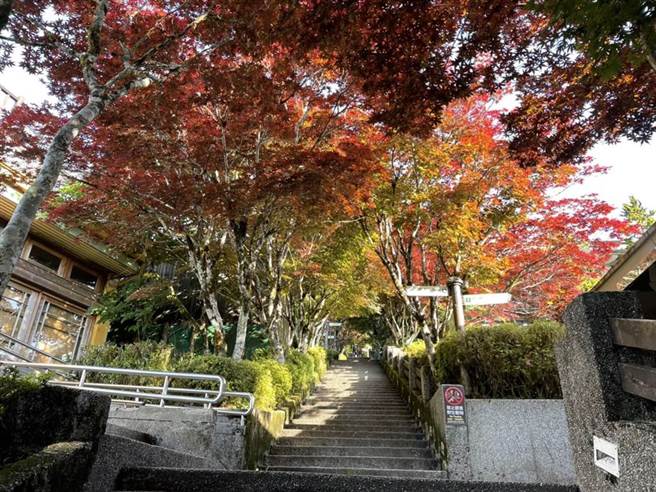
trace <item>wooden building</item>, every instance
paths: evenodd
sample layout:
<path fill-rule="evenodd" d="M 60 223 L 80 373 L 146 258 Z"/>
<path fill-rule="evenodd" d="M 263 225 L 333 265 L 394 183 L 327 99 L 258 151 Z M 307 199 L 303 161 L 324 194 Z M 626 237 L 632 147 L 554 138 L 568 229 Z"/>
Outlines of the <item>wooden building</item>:
<path fill-rule="evenodd" d="M 647 292 L 656 291 L 656 224 L 653 224 L 631 247 L 616 258 L 607 272 L 592 290 L 597 291 L 620 291 L 625 290 Z"/>
<path fill-rule="evenodd" d="M 38 362 L 70 362 L 79 357 L 87 345 L 105 343 L 108 327 L 88 315 L 88 311 L 105 288 L 109 277 L 132 274 L 134 270 L 127 260 L 118 259 L 108 253 L 106 249 L 52 223 L 42 220 L 35 220 L 9 285 L 0 299 L 0 358 L 16 358 Z M 0 228 L 5 226 L 15 207 L 15 202 L 0 194 Z"/>

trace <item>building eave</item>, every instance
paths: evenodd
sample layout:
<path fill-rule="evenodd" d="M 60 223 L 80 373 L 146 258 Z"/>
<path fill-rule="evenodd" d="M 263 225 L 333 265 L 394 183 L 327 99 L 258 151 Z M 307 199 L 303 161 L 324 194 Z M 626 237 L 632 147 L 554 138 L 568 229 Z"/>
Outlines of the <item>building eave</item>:
<path fill-rule="evenodd" d="M 617 258 L 608 271 L 591 290 L 595 291 L 615 291 L 622 290 L 652 265 L 656 260 L 656 222 L 645 232 L 637 242 L 633 244 L 630 248 Z"/>
<path fill-rule="evenodd" d="M 79 259 L 102 268 L 108 272 L 117 275 L 130 275 L 136 272 L 136 266 L 127 258 L 110 254 L 107 247 L 75 234 L 75 231 L 65 230 L 57 224 L 36 218 L 31 225 L 30 235 L 59 248 L 63 251 Z M 16 202 L 0 194 L 0 217 L 9 220 L 16 207 Z"/>

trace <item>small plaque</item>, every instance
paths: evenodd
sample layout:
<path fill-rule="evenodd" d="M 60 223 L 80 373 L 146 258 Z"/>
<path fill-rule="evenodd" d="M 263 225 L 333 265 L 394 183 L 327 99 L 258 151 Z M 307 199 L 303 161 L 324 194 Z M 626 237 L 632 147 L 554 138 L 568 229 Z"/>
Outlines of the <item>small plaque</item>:
<path fill-rule="evenodd" d="M 465 418 L 465 394 L 464 387 L 460 385 L 442 385 L 443 397 L 444 401 L 446 421 L 446 425 L 463 425 L 466 423 Z"/>
<path fill-rule="evenodd" d="M 594 457 L 594 464 L 608 473 L 616 477 L 619 477 L 618 445 L 593 435 Z"/>

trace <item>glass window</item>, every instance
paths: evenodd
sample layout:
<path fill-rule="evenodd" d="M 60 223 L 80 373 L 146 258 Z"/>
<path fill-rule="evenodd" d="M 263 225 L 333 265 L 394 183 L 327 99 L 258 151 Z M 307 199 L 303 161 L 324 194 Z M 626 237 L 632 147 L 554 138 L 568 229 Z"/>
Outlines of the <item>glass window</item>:
<path fill-rule="evenodd" d="M 45 302 L 41 311 L 38 325 L 39 329 L 35 335 L 33 345 L 37 348 L 67 362 L 75 358 L 82 332 L 86 324 L 87 319 L 84 315 L 53 304 L 49 302 Z M 37 362 L 52 362 L 47 357 L 37 354 L 34 359 Z"/>
<path fill-rule="evenodd" d="M 57 272 L 62 259 L 58 256 L 36 245 L 32 245 L 29 256 L 29 259 Z"/>
<path fill-rule="evenodd" d="M 28 302 L 30 297 L 30 293 L 21 290 L 13 286 L 8 286 L 0 299 L 0 331 L 14 337 L 18 334 L 19 328 L 24 318 Z"/>
<path fill-rule="evenodd" d="M 98 277 L 94 274 L 87 271 L 75 265 L 71 269 L 70 279 L 80 283 L 90 288 L 91 289 L 95 289 L 97 283 Z"/>

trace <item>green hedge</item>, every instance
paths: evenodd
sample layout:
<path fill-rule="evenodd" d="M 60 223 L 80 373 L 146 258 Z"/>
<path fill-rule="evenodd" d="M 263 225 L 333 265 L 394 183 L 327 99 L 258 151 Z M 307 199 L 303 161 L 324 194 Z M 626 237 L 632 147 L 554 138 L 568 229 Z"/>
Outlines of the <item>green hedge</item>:
<path fill-rule="evenodd" d="M 315 365 L 313 357 L 307 354 L 292 349 L 287 355 L 286 360 L 286 365 L 288 366 L 292 376 L 292 393 L 304 397 L 310 392 L 316 381 L 315 370 L 314 365 Z"/>
<path fill-rule="evenodd" d="M 85 365 L 152 370 L 167 371 L 171 370 L 173 359 L 173 346 L 149 341 L 145 341 L 119 346 L 112 343 L 106 343 L 102 345 L 90 346 L 79 363 Z M 122 384 L 139 384 L 143 385 L 154 384 L 161 384 L 161 379 L 140 378 L 118 375 L 106 375 L 89 375 L 89 381 Z"/>
<path fill-rule="evenodd" d="M 292 393 L 292 374 L 288 366 L 272 359 L 262 359 L 255 362 L 258 364 L 264 369 L 269 371 L 271 375 L 273 388 L 274 392 L 275 406 L 279 407 L 283 406 Z"/>
<path fill-rule="evenodd" d="M 289 353 L 285 365 L 269 357 L 263 352 L 258 354 L 258 360 L 236 360 L 211 354 L 207 355 L 186 354 L 178 358 L 173 357 L 173 348 L 166 344 L 150 342 L 141 342 L 119 346 L 109 343 L 100 346 L 90 347 L 80 363 L 89 365 L 212 374 L 222 375 L 227 380 L 227 390 L 249 392 L 255 395 L 257 408 L 267 410 L 283 406 L 295 396 L 302 399 L 310 392 L 313 387 L 323 376 L 327 368 L 328 361 L 326 352 L 323 348 L 315 347 L 304 353 L 293 350 Z M 101 375 L 89 380 L 100 382 L 162 385 L 161 379 L 137 378 L 114 375 Z M 174 380 L 171 384 L 203 388 L 213 387 L 206 382 L 178 381 Z M 240 399 L 234 399 L 227 404 L 243 407 L 246 403 Z"/>
<path fill-rule="evenodd" d="M 323 347 L 317 346 L 308 349 L 307 354 L 313 358 L 314 362 L 315 382 L 318 383 L 322 379 L 326 372 L 328 367 L 328 355 L 326 351 Z"/>
<path fill-rule="evenodd" d="M 504 324 L 491 327 L 475 327 L 468 329 L 465 334 L 451 334 L 437 344 L 435 362 L 437 380 L 444 383 L 461 383 L 461 365 L 466 369 L 470 380 L 470 398 L 561 398 L 560 386 L 553 347 L 555 342 L 563 332 L 562 326 L 554 322 L 536 322 L 527 326 L 521 326 L 514 324 Z"/>
<path fill-rule="evenodd" d="M 242 360 L 238 361 L 230 358 L 211 354 L 207 355 L 199 355 L 187 354 L 176 361 L 173 370 L 180 372 L 202 373 L 207 374 L 217 374 L 223 376 L 226 380 L 228 391 L 239 391 L 253 393 L 256 399 L 256 408 L 267 410 L 275 408 L 276 404 L 276 396 L 271 372 L 263 365 L 254 361 Z M 183 381 L 179 383 L 188 386 L 207 387 L 207 383 L 202 381 L 195 383 L 189 380 Z M 241 402 L 240 407 L 245 403 Z M 237 404 L 235 401 L 230 403 Z"/>

